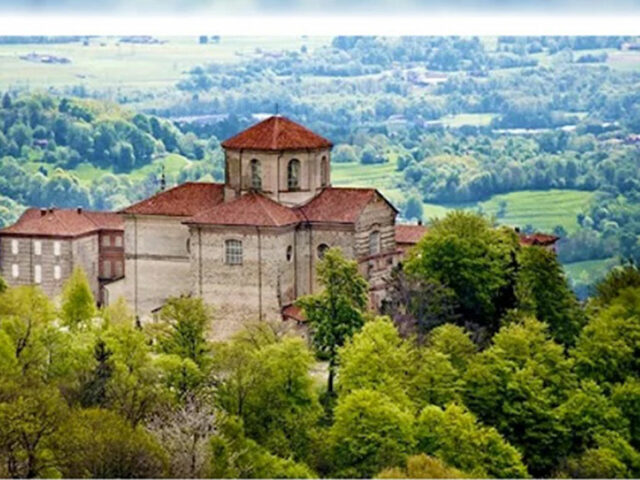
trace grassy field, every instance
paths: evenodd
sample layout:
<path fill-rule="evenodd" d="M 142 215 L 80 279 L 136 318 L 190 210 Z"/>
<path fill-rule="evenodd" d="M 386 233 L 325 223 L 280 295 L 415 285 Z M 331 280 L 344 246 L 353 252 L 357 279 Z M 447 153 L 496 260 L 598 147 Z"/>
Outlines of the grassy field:
<path fill-rule="evenodd" d="M 600 279 L 614 266 L 618 264 L 619 260 L 617 257 L 613 257 L 605 259 L 569 263 L 564 265 L 564 268 L 567 275 L 574 283 L 578 283 L 588 285 L 592 284 Z"/>
<path fill-rule="evenodd" d="M 522 191 L 492 196 L 488 201 L 466 204 L 441 205 L 424 203 L 424 219 L 443 216 L 450 209 L 464 209 L 479 210 L 488 215 L 496 215 L 502 201 L 506 202 L 506 210 L 505 215 L 497 219 L 498 223 L 509 225 L 523 227 L 530 224 L 537 230 L 551 232 L 556 225 L 561 225 L 570 233 L 576 231 L 579 227 L 576 219 L 576 215 L 587 208 L 595 193 L 573 190 L 550 190 L 546 191 Z"/>
<path fill-rule="evenodd" d="M 141 181 L 150 173 L 159 174 L 163 165 L 168 176 L 177 177 L 182 170 L 194 162 L 178 154 L 169 154 L 165 156 L 157 158 L 149 164 L 125 174 L 115 174 L 118 175 L 123 175 L 134 181 Z M 82 163 L 67 172 L 76 177 L 81 185 L 89 187 L 93 180 L 97 179 L 106 174 L 113 174 L 112 170 L 103 169 L 87 163 Z M 34 173 L 41 167 L 49 170 L 53 167 L 49 164 L 38 162 L 30 162 L 24 165 L 28 171 Z"/>
<path fill-rule="evenodd" d="M 459 209 L 480 210 L 488 215 L 497 215 L 501 202 L 507 202 L 504 216 L 496 219 L 502 224 L 523 227 L 529 224 L 537 230 L 551 232 L 556 225 L 562 225 L 570 234 L 580 228 L 575 217 L 588 207 L 595 193 L 575 190 L 561 190 L 533 191 L 527 190 L 492 196 L 488 201 L 447 205 L 424 202 L 424 219 L 438 218 L 446 214 L 448 210 Z M 384 164 L 373 165 L 349 164 L 332 164 L 332 184 L 338 186 L 365 186 L 379 188 L 393 203 L 400 204 L 407 194 L 396 187 L 398 174 L 394 162 Z"/>
<path fill-rule="evenodd" d="M 232 62 L 256 54 L 255 45 L 260 45 L 262 51 L 298 50 L 305 44 L 310 51 L 317 47 L 329 43 L 330 39 L 322 37 L 223 37 L 219 43 L 199 44 L 197 37 L 159 37 L 163 44 L 139 44 L 119 43 L 119 37 L 101 37 L 90 39 L 88 47 L 80 43 L 58 44 L 0 44 L 0 89 L 12 86 L 21 86 L 35 88 L 65 87 L 78 85 L 109 90 L 117 93 L 118 89 L 134 88 L 139 89 L 160 88 L 172 86 L 181 78 L 182 73 L 197 65 L 215 62 Z M 68 58 L 72 62 L 67 64 L 49 64 L 26 61 L 18 57 L 32 52 Z"/>

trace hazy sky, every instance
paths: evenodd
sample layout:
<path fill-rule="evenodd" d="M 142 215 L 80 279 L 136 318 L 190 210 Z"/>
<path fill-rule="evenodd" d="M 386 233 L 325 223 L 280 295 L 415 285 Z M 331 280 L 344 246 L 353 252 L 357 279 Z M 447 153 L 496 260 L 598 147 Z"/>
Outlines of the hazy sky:
<path fill-rule="evenodd" d="M 235 15 L 253 12 L 285 13 L 292 14 L 321 11 L 325 14 L 342 14 L 353 13 L 364 14 L 380 12 L 401 13 L 419 12 L 426 14 L 431 12 L 446 13 L 491 12 L 506 13 L 559 13 L 586 14 L 602 12 L 607 14 L 640 13 L 640 0 L 537 0 L 0 0 L 0 11 L 51 13 L 72 11 L 78 13 L 110 13 L 147 12 L 151 13 L 166 12 L 189 12 L 208 11 Z"/>

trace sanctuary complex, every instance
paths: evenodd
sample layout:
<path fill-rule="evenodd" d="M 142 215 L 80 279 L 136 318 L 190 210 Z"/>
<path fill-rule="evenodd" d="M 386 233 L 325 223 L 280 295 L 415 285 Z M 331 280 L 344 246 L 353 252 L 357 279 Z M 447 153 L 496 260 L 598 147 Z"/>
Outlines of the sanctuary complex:
<path fill-rule="evenodd" d="M 39 284 L 52 296 L 59 294 L 62 283 L 75 265 L 81 265 L 87 273 L 94 293 L 101 303 L 108 304 L 123 296 L 141 321 L 152 317 L 169 296 L 198 295 L 214 308 L 216 320 L 212 337 L 227 338 L 250 320 L 304 320 L 293 304 L 298 297 L 317 292 L 316 266 L 330 247 L 338 247 L 347 258 L 355 260 L 370 286 L 370 304 L 375 309 L 384 297 L 385 279 L 408 247 L 417 243 L 427 230 L 422 225 L 396 225 L 397 210 L 378 190 L 371 188 L 340 188 L 331 185 L 331 141 L 282 116 L 273 116 L 222 142 L 225 156 L 225 183 L 185 183 L 159 193 L 117 212 L 106 213 L 56 209 L 29 209 L 14 225 L 0 230 L 1 254 L 1 273 L 9 284 Z M 526 237 L 529 244 L 552 245 L 557 238 L 549 236 Z"/>

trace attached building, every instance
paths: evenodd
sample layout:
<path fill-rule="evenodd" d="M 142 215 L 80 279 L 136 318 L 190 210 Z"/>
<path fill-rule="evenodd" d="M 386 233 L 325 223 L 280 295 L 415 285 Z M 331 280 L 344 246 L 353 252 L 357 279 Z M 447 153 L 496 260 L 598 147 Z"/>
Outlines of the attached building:
<path fill-rule="evenodd" d="M 124 256 L 123 223 L 119 215 L 108 212 L 86 211 L 82 209 L 43 209 L 31 208 L 26 210 L 16 223 L 0 230 L 0 273 L 10 286 L 35 284 L 40 286 L 47 295 L 54 297 L 60 294 L 64 283 L 76 266 L 81 266 L 86 273 L 93 293 L 98 302 L 104 301 L 102 286 L 125 276 Z"/>

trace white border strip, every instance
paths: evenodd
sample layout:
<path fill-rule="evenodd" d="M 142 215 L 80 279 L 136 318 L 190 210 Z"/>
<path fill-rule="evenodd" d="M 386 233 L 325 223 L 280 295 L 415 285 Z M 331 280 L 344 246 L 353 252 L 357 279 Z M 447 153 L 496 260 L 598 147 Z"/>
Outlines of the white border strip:
<path fill-rule="evenodd" d="M 183 35 L 288 36 L 311 35 L 315 36 L 350 35 L 386 35 L 390 36 L 411 35 L 640 35 L 640 13 L 623 16 L 591 15 L 497 15 L 493 14 L 461 15 L 374 15 L 370 16 L 354 15 L 332 16 L 297 15 L 293 16 L 277 15 L 216 16 L 208 14 L 184 16 L 178 15 L 150 16 L 146 14 L 101 16 L 95 15 L 47 15 L 39 14 L 25 15 L 0 13 L 0 35 Z"/>

